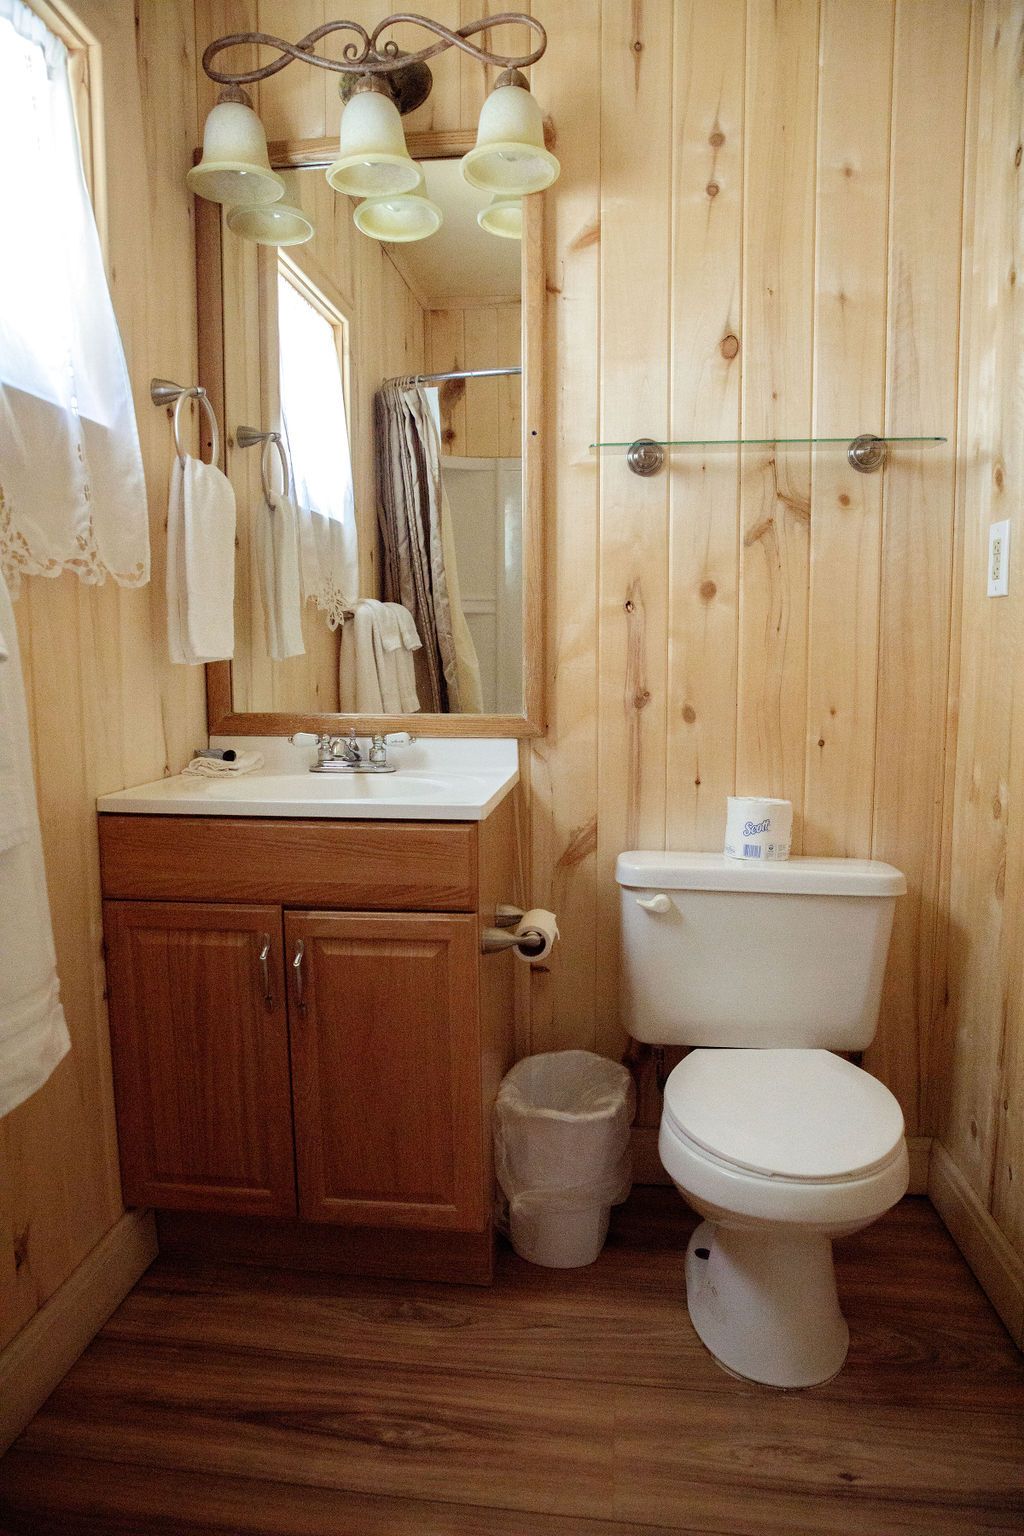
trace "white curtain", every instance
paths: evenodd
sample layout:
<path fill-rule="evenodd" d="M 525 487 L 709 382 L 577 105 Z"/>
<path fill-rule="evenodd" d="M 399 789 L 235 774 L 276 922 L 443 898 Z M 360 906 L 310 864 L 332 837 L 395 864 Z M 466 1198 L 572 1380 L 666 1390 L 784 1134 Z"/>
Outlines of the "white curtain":
<path fill-rule="evenodd" d="M 292 497 L 298 517 L 304 596 L 316 602 L 333 629 L 338 626 L 358 595 L 358 551 L 352 470 L 342 375 L 335 328 L 283 275 L 278 278 L 279 383 L 282 425 L 292 473 Z"/>
<path fill-rule="evenodd" d="M 83 173 L 64 46 L 20 0 L 0 0 L 0 141 L 5 145 L 3 198 L 13 224 L 0 241 L 0 562 L 13 591 L 23 575 L 55 576 L 67 568 L 89 583 L 102 583 L 108 575 L 124 586 L 139 586 L 149 579 L 149 536 L 143 468 L 127 369 L 108 289 L 95 220 Z"/>

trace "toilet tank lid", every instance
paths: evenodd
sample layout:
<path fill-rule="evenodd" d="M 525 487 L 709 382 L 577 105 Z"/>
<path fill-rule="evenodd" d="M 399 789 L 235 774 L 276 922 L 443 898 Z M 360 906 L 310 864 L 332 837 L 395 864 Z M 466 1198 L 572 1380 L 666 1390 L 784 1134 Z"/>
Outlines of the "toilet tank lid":
<path fill-rule="evenodd" d="M 906 878 L 901 871 L 882 861 L 849 858 L 797 857 L 779 861 L 738 860 L 719 853 L 660 851 L 632 851 L 619 854 L 616 865 L 616 880 L 621 886 L 646 889 L 677 890 L 702 890 L 788 894 L 863 896 L 894 896 L 906 893 Z"/>

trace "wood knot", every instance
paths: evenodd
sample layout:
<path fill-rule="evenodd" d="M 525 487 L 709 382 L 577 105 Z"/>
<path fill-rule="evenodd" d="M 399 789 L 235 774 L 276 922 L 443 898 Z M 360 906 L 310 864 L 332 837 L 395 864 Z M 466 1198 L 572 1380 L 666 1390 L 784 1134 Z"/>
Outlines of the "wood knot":
<path fill-rule="evenodd" d="M 727 360 L 731 361 L 738 355 L 740 343 L 737 337 L 734 333 L 729 333 L 720 341 L 720 351 L 722 356 Z"/>
<path fill-rule="evenodd" d="M 627 599 L 624 604 L 624 609 L 627 614 L 632 614 L 635 610 L 636 605 L 632 599 Z"/>
<path fill-rule="evenodd" d="M 718 183 L 714 181 L 710 181 L 706 187 L 707 196 L 712 199 L 717 196 L 720 190 L 720 187 Z"/>
<path fill-rule="evenodd" d="M 696 722 L 696 712 L 692 705 L 686 704 L 682 710 L 682 717 L 685 723 L 692 724 Z"/>
<path fill-rule="evenodd" d="M 847 493 L 843 492 L 838 496 L 838 504 L 843 507 L 848 507 L 851 503 L 851 498 Z"/>
<path fill-rule="evenodd" d="M 643 50 L 644 46 L 642 41 L 639 39 L 635 39 L 632 45 L 634 53 L 639 55 Z"/>
<path fill-rule="evenodd" d="M 997 489 L 1002 490 L 1004 487 L 1005 478 L 1004 471 L 1001 465 L 996 467 L 994 474 L 994 478 Z"/>
<path fill-rule="evenodd" d="M 714 148 L 720 148 L 725 142 L 725 135 L 721 130 L 716 128 L 709 136 L 709 144 Z"/>
<path fill-rule="evenodd" d="M 825 737 L 820 737 L 817 744 L 820 749 L 824 748 L 826 744 Z"/>
<path fill-rule="evenodd" d="M 641 710 L 645 708 L 649 703 L 651 699 L 650 689 L 642 688 L 636 691 L 633 700 L 634 708 Z"/>
<path fill-rule="evenodd" d="M 715 597 L 717 593 L 717 587 L 715 582 L 709 578 L 701 582 L 699 589 L 700 597 L 705 601 L 709 601 Z"/>
<path fill-rule="evenodd" d="M 1016 168 L 1020 168 L 1022 161 L 1022 155 L 1024 155 L 1024 146 L 1018 143 L 1014 158 L 1014 164 Z"/>
<path fill-rule="evenodd" d="M 993 798 L 992 807 L 993 818 L 997 820 L 1001 819 L 1002 811 L 1002 804 L 998 795 Z"/>
<path fill-rule="evenodd" d="M 843 165 L 842 172 L 843 176 L 848 179 L 852 178 L 854 174 L 854 168 L 848 163 Z"/>

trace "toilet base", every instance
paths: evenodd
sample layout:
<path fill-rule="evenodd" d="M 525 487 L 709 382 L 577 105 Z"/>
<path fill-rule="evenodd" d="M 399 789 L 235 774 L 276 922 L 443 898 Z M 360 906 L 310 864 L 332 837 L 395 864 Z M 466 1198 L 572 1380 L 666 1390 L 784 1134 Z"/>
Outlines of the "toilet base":
<path fill-rule="evenodd" d="M 844 1365 L 850 1333 L 839 1307 L 830 1238 L 792 1228 L 731 1228 L 706 1220 L 693 1233 L 686 1254 L 686 1294 L 690 1318 L 700 1338 L 722 1367 L 747 1379 L 782 1388 L 806 1387 L 829 1380 Z"/>

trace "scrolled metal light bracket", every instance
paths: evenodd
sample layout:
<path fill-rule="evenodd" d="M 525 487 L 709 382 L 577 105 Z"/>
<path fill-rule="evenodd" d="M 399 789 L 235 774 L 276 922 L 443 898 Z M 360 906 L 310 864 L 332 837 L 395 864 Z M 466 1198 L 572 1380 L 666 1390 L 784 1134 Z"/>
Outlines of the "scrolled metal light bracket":
<path fill-rule="evenodd" d="M 329 21 L 292 43 L 273 34 L 258 31 L 227 34 L 215 40 L 204 51 L 202 62 L 207 77 L 229 88 L 268 79 L 295 61 L 342 74 L 339 91 L 346 100 L 362 77 L 381 78 L 403 115 L 422 103 L 430 93 L 433 78 L 426 61 L 454 46 L 482 63 L 506 70 L 524 69 L 541 59 L 547 47 L 547 34 L 540 21 L 524 13 L 504 13 L 487 16 L 453 30 L 428 17 L 415 13 L 396 13 L 383 19 L 370 33 L 357 22 L 342 20 Z M 469 40 L 477 34 L 499 25 L 524 25 L 539 38 L 538 46 L 523 56 L 498 55 Z M 266 65 L 233 72 L 213 67 L 213 61 L 225 51 L 240 46 L 273 47 L 280 56 Z M 417 26 L 437 37 L 438 41 L 412 54 L 403 52 L 393 40 L 380 41 L 383 33 L 399 23 Z M 330 58 L 316 52 L 317 43 L 331 34 L 342 31 L 355 34 L 358 41 L 349 40 L 343 46 L 341 59 Z"/>

